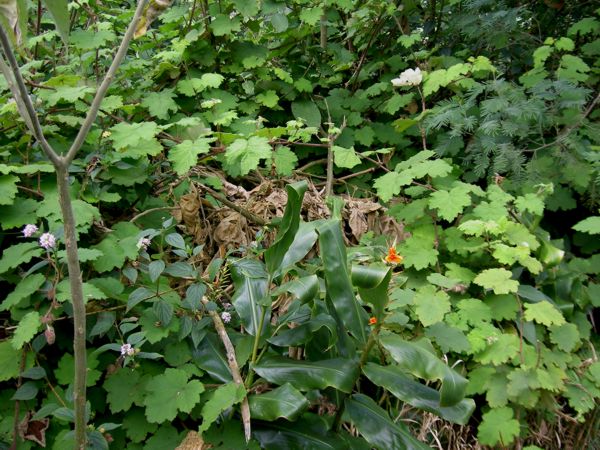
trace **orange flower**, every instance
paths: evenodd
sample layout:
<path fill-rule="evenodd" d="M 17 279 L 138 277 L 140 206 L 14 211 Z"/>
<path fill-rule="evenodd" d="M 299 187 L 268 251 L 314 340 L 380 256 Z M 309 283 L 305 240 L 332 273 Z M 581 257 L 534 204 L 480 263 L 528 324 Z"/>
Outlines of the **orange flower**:
<path fill-rule="evenodd" d="M 386 255 L 385 260 L 387 263 L 396 264 L 401 264 L 403 260 L 402 256 L 397 254 L 395 247 L 390 247 L 388 250 L 388 254 Z"/>
<path fill-rule="evenodd" d="M 369 324 L 371 325 L 375 325 L 377 322 L 377 318 L 375 317 L 371 317 L 369 320 Z"/>

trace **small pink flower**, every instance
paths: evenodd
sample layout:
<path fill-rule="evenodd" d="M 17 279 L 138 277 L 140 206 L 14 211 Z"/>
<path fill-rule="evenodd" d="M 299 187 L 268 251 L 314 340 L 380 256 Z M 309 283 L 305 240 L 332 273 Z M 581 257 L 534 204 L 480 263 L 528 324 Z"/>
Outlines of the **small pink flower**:
<path fill-rule="evenodd" d="M 122 356 L 133 356 L 135 353 L 135 349 L 128 343 L 122 345 L 120 350 Z"/>
<path fill-rule="evenodd" d="M 222 312 L 221 317 L 224 323 L 229 323 L 231 320 L 231 314 L 228 312 Z"/>
<path fill-rule="evenodd" d="M 27 224 L 22 231 L 24 237 L 30 237 L 38 231 L 38 227 L 36 225 L 32 224 Z"/>
<path fill-rule="evenodd" d="M 147 238 L 141 238 L 138 240 L 137 247 L 139 249 L 143 249 L 144 251 L 147 250 L 147 249 L 151 243 L 151 239 Z"/>
<path fill-rule="evenodd" d="M 56 245 L 56 239 L 54 235 L 50 233 L 45 233 L 40 237 L 39 242 L 40 246 L 47 250 L 51 250 L 50 249 L 55 247 Z"/>

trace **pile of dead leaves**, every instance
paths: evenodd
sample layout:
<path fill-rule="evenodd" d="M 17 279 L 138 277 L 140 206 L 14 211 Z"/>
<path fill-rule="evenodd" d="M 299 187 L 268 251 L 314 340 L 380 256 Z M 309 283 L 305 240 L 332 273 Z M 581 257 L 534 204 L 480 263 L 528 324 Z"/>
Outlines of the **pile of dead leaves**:
<path fill-rule="evenodd" d="M 260 234 L 267 232 L 266 241 L 267 245 L 272 234 L 264 225 L 274 218 L 283 216 L 287 201 L 287 193 L 283 184 L 266 180 L 250 190 L 221 178 L 222 190 L 220 194 L 229 201 L 229 207 L 211 195 L 212 189 L 191 181 L 189 192 L 179 198 L 178 207 L 173 214 L 185 234 L 193 237 L 194 243 L 204 245 L 202 254 L 198 257 L 203 263 L 207 263 L 216 256 L 221 257 L 231 250 L 250 247 Z M 399 242 L 407 237 L 402 224 L 386 214 L 386 208 L 371 198 L 356 198 L 345 195 L 340 197 L 345 201 L 342 213 L 345 236 L 347 243 L 357 243 L 368 230 L 378 235 L 384 235 L 391 241 Z M 309 186 L 304 198 L 302 212 L 303 220 L 310 221 L 332 217 L 323 194 L 308 180 Z"/>

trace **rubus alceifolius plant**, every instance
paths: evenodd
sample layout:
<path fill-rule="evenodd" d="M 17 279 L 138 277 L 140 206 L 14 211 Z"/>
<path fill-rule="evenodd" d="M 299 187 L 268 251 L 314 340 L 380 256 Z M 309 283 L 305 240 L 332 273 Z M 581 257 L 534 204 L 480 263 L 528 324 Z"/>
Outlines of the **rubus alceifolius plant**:
<path fill-rule="evenodd" d="M 202 248 L 190 246 L 189 239 L 174 229 L 174 219 L 166 219 L 160 228 L 141 230 L 129 222 L 121 222 L 98 244 L 79 250 L 84 268 L 98 274 L 83 284 L 91 321 L 85 336 L 93 346 L 88 351 L 88 413 L 93 426 L 88 435 L 90 448 L 108 448 L 108 443 L 136 448 L 144 441 L 149 448 L 175 448 L 184 438 L 202 440 L 220 448 L 295 448 L 310 445 L 316 448 L 429 448 L 415 438 L 400 420 L 403 404 L 434 413 L 453 423 L 466 424 L 476 404 L 465 396 L 468 380 L 441 359 L 428 338 L 413 340 L 388 324 L 389 289 L 407 282 L 395 270 L 402 258 L 391 250 L 380 251 L 369 266 L 348 258 L 339 219 L 302 222 L 300 213 L 306 182 L 287 185 L 288 203 L 274 240 L 266 249 L 258 245 L 210 263 L 201 274 L 194 260 Z M 47 327 L 59 328 L 64 309 L 68 310 L 69 286 L 60 280 L 62 252 L 56 243 L 45 252 L 34 240 L 27 260 L 1 259 L 3 266 L 29 271 L 3 306 L 22 318 L 11 339 L 1 344 L 2 379 L 20 379 L 18 390 L 5 390 L 4 397 L 24 402 L 32 413 L 27 423 L 46 427 L 39 433 L 56 446 L 67 445 L 68 423 L 74 417 L 69 403 L 74 357 L 66 350 L 54 365 Z M 46 316 L 53 315 L 53 321 L 40 319 L 39 310 L 49 293 L 55 297 Z M 29 227 L 25 230 L 32 241 L 41 231 Z M 306 257 L 317 242 L 319 256 Z M 183 435 L 179 421 L 195 432 Z M 53 345 L 69 348 L 58 340 Z"/>
<path fill-rule="evenodd" d="M 186 430 L 206 422 L 201 438 L 216 447 L 277 446 L 277 426 L 291 440 L 303 428 L 343 445 L 364 446 L 369 415 L 355 427 L 357 401 L 368 409 L 367 394 L 394 420 L 401 413 L 425 427 L 428 416 L 406 406 L 406 400 L 460 423 L 467 416 L 446 408 L 448 384 L 441 366 L 422 379 L 439 393 L 402 381 L 411 392 L 391 388 L 386 364 L 400 366 L 387 340 L 395 335 L 437 354 L 470 380 L 469 387 L 479 407 L 469 422 L 480 427 L 481 444 L 559 446 L 580 435 L 573 447 L 593 446 L 588 438 L 597 417 L 597 338 L 588 323 L 598 305 L 597 134 L 598 19 L 592 2 L 411 2 L 328 0 L 209 0 L 177 2 L 146 30 L 146 37 L 132 42 L 88 134 L 68 168 L 86 305 L 89 446 L 174 449 Z M 31 136 L 5 77 L 0 79 L 0 164 L 1 287 L 11 300 L 2 299 L 0 346 L 0 446 L 17 438 L 23 449 L 37 445 L 33 439 L 65 449 L 73 415 L 73 352 L 65 238 L 53 168 Z M 352 262 L 381 264 L 381 290 L 386 282 L 382 258 L 407 262 L 389 276 L 390 301 L 379 318 L 376 305 L 360 297 L 374 324 L 364 326 L 367 339 L 376 330 L 369 353 L 357 327 L 326 296 L 323 260 L 312 255 L 279 274 L 266 267 L 261 244 L 226 255 L 225 250 L 206 268 L 198 262 L 197 240 L 162 216 L 176 204 L 189 171 L 203 179 L 205 169 L 225 172 L 231 181 L 247 188 L 264 182 L 285 183 L 298 177 L 311 177 L 311 189 L 403 201 L 391 209 L 410 233 L 393 254 L 384 240 L 349 252 Z M 121 3 L 71 2 L 38 2 L 36 20 L 21 20 L 21 72 L 46 139 L 58 153 L 68 151 L 92 107 L 95 89 L 112 61 L 112 50 L 133 15 Z M 330 357 L 359 362 L 358 381 L 349 393 L 332 386 L 310 388 L 292 385 L 309 403 L 293 422 L 258 413 L 254 397 L 294 395 L 295 390 L 271 380 L 262 365 L 276 357 L 318 362 Z M 281 287 L 313 274 L 319 279 L 318 293 L 304 302 Z M 394 87 L 392 81 L 407 68 L 420 69 L 423 84 Z M 360 270 L 349 271 L 353 291 L 375 289 L 376 282 L 360 279 Z M 267 290 L 258 307 L 233 306 L 245 288 L 251 298 Z M 237 373 L 228 361 L 223 329 L 236 352 Z M 562 444 L 534 438 L 554 426 Z M 320 239 L 317 231 L 307 232 L 307 245 Z M 255 430 L 250 444 L 244 443 L 247 430 Z M 205 188 L 207 202 L 220 202 Z M 415 391 L 432 401 L 414 400 Z"/>
<path fill-rule="evenodd" d="M 553 239 L 540 225 L 546 201 L 554 193 L 552 184 L 532 185 L 523 195 L 514 195 L 504 190 L 502 176 L 485 188 L 459 180 L 459 167 L 441 159 L 432 159 L 433 151 L 423 151 L 398 164 L 394 170 L 375 182 L 381 198 L 390 199 L 395 195 L 402 195 L 402 200 L 389 208 L 389 214 L 404 223 L 409 236 L 397 246 L 402 257 L 406 282 L 391 290 L 388 323 L 396 323 L 401 335 L 428 338 L 444 353 L 462 361 L 470 381 L 466 392 L 482 401 L 478 437 L 479 443 L 490 446 L 535 443 L 525 430 L 535 430 L 543 421 L 552 423 L 558 416 L 581 423 L 582 442 L 588 442 L 597 424 L 597 402 L 600 397 L 600 365 L 595 349 L 598 344 L 597 334 L 593 330 L 593 310 L 599 306 L 597 298 L 598 254 L 584 259 L 569 252 L 572 244 L 569 238 Z M 598 234 L 597 217 L 591 217 L 575 225 L 575 230 L 592 234 Z"/>

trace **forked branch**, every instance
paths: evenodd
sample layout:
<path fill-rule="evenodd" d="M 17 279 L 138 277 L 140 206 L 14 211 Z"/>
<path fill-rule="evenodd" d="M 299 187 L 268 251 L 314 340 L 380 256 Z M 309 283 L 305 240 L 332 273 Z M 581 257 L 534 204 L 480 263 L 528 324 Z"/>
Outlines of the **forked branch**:
<path fill-rule="evenodd" d="M 8 82 L 19 112 L 33 136 L 55 168 L 64 228 L 64 235 L 67 257 L 67 263 L 73 308 L 75 373 L 73 390 L 75 417 L 75 448 L 81 450 L 86 449 L 86 421 L 85 416 L 86 394 L 86 374 L 87 370 L 85 334 L 86 326 L 86 316 L 81 273 L 78 256 L 76 225 L 69 189 L 69 167 L 83 143 L 97 116 L 102 101 L 115 75 L 117 69 L 125 55 L 144 10 L 146 0 L 139 0 L 135 13 L 122 40 L 118 50 L 95 96 L 84 122 L 66 155 L 59 155 L 46 140 L 38 117 L 28 93 L 17 62 L 5 30 L 0 26 L 0 44 L 8 64 L 0 56 L 0 68 Z"/>

